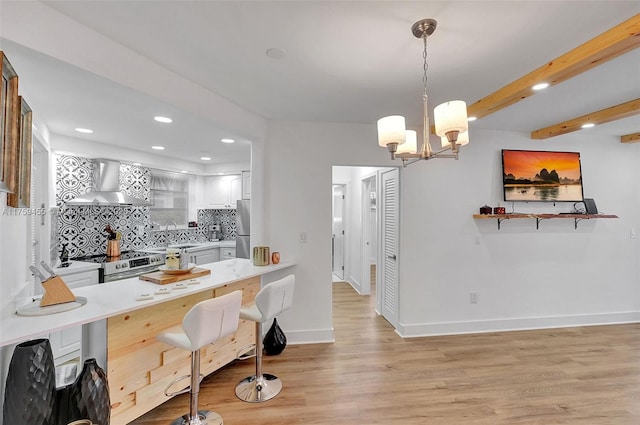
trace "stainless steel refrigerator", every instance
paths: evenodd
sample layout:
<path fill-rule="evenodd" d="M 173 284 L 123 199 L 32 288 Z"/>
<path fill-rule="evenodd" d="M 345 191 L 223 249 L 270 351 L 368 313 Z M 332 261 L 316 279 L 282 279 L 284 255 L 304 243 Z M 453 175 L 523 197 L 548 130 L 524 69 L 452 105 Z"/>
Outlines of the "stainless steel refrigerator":
<path fill-rule="evenodd" d="M 237 200 L 236 219 L 236 258 L 243 258 L 250 259 L 251 255 L 250 248 L 250 200 Z"/>

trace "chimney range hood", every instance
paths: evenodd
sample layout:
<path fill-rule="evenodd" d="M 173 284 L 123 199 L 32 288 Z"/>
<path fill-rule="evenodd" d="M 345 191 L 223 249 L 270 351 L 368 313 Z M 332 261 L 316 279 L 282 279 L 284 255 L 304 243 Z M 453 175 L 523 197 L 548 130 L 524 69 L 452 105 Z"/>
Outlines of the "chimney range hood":
<path fill-rule="evenodd" d="M 68 206 L 79 206 L 83 205 L 104 206 L 151 206 L 151 202 L 125 194 L 124 192 L 120 191 L 119 179 L 120 173 L 120 163 L 117 161 L 102 159 L 93 159 L 93 180 L 94 190 L 88 192 L 69 201 L 64 202 Z"/>

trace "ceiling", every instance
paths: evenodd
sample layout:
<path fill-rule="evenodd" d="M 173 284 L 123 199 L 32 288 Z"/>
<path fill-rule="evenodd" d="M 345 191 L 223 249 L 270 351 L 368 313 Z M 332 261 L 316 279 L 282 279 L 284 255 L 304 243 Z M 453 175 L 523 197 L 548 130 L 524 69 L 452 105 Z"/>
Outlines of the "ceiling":
<path fill-rule="evenodd" d="M 31 12 L 29 2 L 4 1 L 3 25 L 24 10 L 34 28 L 54 16 L 62 16 L 85 31 L 89 29 L 102 39 L 199 87 L 201 95 L 230 102 L 260 120 L 330 121 L 375 125 L 378 118 L 392 114 L 404 114 L 412 127 L 421 125 L 422 43 L 410 33 L 411 24 L 422 18 L 436 18 L 439 27 L 429 39 L 428 62 L 429 100 L 431 107 L 450 99 L 463 99 L 469 105 L 640 12 L 640 1 L 591 1 L 252 1 L 49 1 L 39 4 L 38 14 Z M 56 49 L 40 49 L 18 31 L 1 32 L 2 46 L 20 77 L 20 87 L 33 109 L 42 116 L 52 133 L 147 151 L 151 145 L 166 145 L 163 155 L 200 163 L 199 157 L 210 153 L 215 163 L 248 159 L 250 142 L 255 135 L 243 128 L 242 123 L 211 119 L 198 104 L 192 108 L 172 101 L 162 90 L 140 90 L 125 77 L 101 76 L 76 64 L 94 65 L 106 60 L 99 48 L 88 48 L 79 59 L 61 61 L 48 55 Z M 640 97 L 640 49 L 636 49 L 471 124 L 471 140 L 474 128 L 529 132 Z M 592 134 L 616 137 L 640 131 L 638 115 L 581 131 Z M 123 75 L 138 71 L 123 57 L 108 57 L 109 62 L 116 62 Z M 170 115 L 175 122 L 167 126 L 153 122 L 152 115 Z M 284 59 L 270 58 L 265 52 L 272 47 L 286 51 Z M 90 127 L 96 132 L 86 137 L 72 130 L 76 127 Z M 239 142 L 231 146 L 218 143 L 221 137 L 233 137 Z M 55 30 L 47 36 L 55 42 Z"/>

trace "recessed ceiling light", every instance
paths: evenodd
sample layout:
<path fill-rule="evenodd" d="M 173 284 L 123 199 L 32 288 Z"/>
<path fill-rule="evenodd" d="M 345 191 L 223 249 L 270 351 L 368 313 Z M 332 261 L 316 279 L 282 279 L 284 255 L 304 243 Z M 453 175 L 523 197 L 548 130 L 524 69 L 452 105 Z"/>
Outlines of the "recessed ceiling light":
<path fill-rule="evenodd" d="M 212 159 L 211 158 L 206 156 L 202 156 L 204 157 L 199 158 L 204 161 L 208 161 Z"/>
<path fill-rule="evenodd" d="M 75 128 L 75 131 L 86 134 L 90 134 L 93 133 L 93 130 L 84 128 Z"/>
<path fill-rule="evenodd" d="M 279 48 L 271 48 L 266 51 L 266 55 L 269 57 L 273 59 L 280 60 L 286 58 L 287 54 L 283 49 Z"/>
<path fill-rule="evenodd" d="M 594 127 L 595 125 L 595 123 L 586 123 L 581 126 L 581 128 L 585 129 Z"/>
<path fill-rule="evenodd" d="M 183 170 L 179 172 L 183 173 L 187 173 L 187 171 L 185 170 Z"/>
<path fill-rule="evenodd" d="M 469 116 L 467 119 L 468 122 L 471 122 L 477 120 L 477 117 L 473 116 Z"/>
<path fill-rule="evenodd" d="M 141 166 L 141 163 L 137 162 L 132 163 L 133 166 Z"/>
<path fill-rule="evenodd" d="M 219 172 L 215 174 L 222 176 L 225 174 L 222 172 Z"/>
<path fill-rule="evenodd" d="M 532 85 L 532 89 L 537 91 L 540 90 L 544 89 L 548 87 L 549 87 L 549 83 L 543 82 L 544 83 L 535 84 L 533 87 Z"/>
<path fill-rule="evenodd" d="M 234 143 L 235 143 L 235 140 L 227 138 L 223 138 L 222 140 L 221 138 L 221 142 L 229 144 Z"/>
<path fill-rule="evenodd" d="M 152 146 L 152 149 L 157 150 L 163 150 L 166 148 L 162 146 Z"/>
<path fill-rule="evenodd" d="M 172 119 L 167 117 L 159 116 L 155 116 L 154 119 L 155 121 L 163 123 L 172 123 Z"/>

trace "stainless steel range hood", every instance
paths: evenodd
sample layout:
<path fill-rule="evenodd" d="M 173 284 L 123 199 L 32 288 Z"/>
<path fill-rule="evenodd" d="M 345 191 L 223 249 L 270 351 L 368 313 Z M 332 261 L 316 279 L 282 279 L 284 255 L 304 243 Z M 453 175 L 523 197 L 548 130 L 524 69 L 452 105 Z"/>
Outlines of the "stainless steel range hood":
<path fill-rule="evenodd" d="M 150 206 L 150 202 L 126 194 L 120 191 L 119 179 L 120 175 L 120 163 L 117 161 L 102 159 L 94 159 L 93 180 L 94 190 L 64 203 L 69 206 L 88 205 L 100 205 L 109 206 L 113 205 Z"/>

